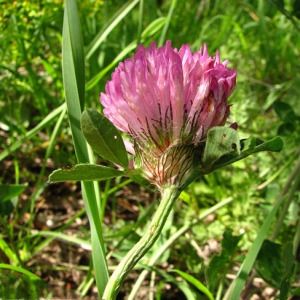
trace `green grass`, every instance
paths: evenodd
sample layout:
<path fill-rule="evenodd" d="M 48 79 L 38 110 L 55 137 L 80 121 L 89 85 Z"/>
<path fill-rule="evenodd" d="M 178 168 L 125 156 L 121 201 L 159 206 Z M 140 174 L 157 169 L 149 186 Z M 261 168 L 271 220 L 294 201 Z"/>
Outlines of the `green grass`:
<path fill-rule="evenodd" d="M 51 297 L 51 289 L 35 277 L 40 271 L 31 267 L 33 256 L 38 255 L 56 238 L 77 245 L 85 243 L 99 249 L 93 253 L 94 265 L 81 266 L 84 280 L 78 284 L 78 293 L 83 297 L 97 285 L 100 291 L 106 279 L 99 278 L 99 269 L 106 270 L 105 255 L 111 270 L 144 231 L 156 207 L 155 192 L 146 190 L 137 191 L 137 185 L 119 178 L 96 184 L 88 184 L 84 188 L 84 207 L 62 225 L 52 231 L 35 227 L 35 220 L 49 189 L 46 178 L 55 168 L 67 168 L 79 162 L 104 161 L 98 156 L 93 157 L 75 123 L 69 116 L 76 116 L 78 122 L 83 108 L 96 108 L 100 111 L 99 95 L 117 63 L 132 54 L 139 42 L 148 45 L 155 39 L 160 46 L 170 39 L 174 47 L 180 48 L 182 44 L 189 43 L 195 51 L 205 42 L 211 54 L 219 50 L 223 60 L 228 59 L 230 67 L 236 68 L 238 73 L 236 90 L 230 99 L 231 107 L 230 122 L 238 122 L 240 138 L 256 137 L 266 141 L 279 134 L 285 142 L 282 153 L 260 153 L 219 170 L 191 184 L 180 197 L 159 241 L 133 271 L 136 282 L 128 299 L 133 299 L 144 284 L 156 286 L 156 299 L 167 299 L 167 282 L 180 295 L 184 294 L 187 299 L 205 299 L 203 284 L 216 299 L 230 298 L 229 291 L 240 293 L 245 284 L 249 270 L 255 268 L 257 274 L 284 296 L 291 295 L 299 274 L 299 266 L 290 253 L 289 242 L 294 242 L 294 255 L 299 245 L 299 216 L 299 150 L 300 135 L 299 76 L 300 22 L 296 15 L 296 1 L 249 1 L 193 1 L 133 1 L 125 2 L 113 1 L 78 1 L 80 26 L 73 39 L 79 38 L 78 32 L 82 33 L 83 51 L 69 57 L 68 31 L 63 33 L 63 6 L 61 1 L 44 0 L 40 2 L 16 1 L 12 3 L 1 2 L 0 27 L 1 36 L 0 55 L 0 168 L 0 268 L 6 271 L 0 272 L 9 289 L 0 289 L 0 298 L 19 298 L 29 283 L 28 298 L 38 296 Z M 293 261 L 280 278 L 270 280 L 267 273 L 273 274 L 271 269 L 262 269 L 261 255 L 255 260 L 265 237 L 280 245 L 281 261 Z M 133 218 L 123 219 L 119 214 L 120 198 L 126 191 L 134 196 L 147 195 L 145 202 L 130 201 L 136 210 Z M 214 260 L 215 266 L 197 254 L 211 240 L 223 242 L 223 249 Z M 86 210 L 92 228 L 69 238 L 65 233 Z M 219 280 L 213 282 L 207 274 L 213 266 Z M 235 249 L 230 249 L 226 241 L 234 242 L 235 236 L 240 238 Z M 243 276 L 234 281 L 225 274 L 237 274 L 238 269 Z M 277 215 L 273 209 L 280 201 L 288 204 L 280 206 Z M 155 255 L 160 249 L 165 249 L 159 258 Z M 68 81 L 73 74 L 78 86 L 73 85 L 75 81 Z M 126 287 L 123 292 L 129 294 L 131 288 Z M 133 286 L 129 279 L 126 284 Z"/>

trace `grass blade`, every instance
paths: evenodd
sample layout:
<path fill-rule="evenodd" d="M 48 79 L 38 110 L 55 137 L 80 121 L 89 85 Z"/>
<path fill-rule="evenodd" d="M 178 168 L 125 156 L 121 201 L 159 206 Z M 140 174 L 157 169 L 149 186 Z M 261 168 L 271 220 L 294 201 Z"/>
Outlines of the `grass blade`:
<path fill-rule="evenodd" d="M 91 162 L 86 142 L 80 128 L 80 119 L 84 104 L 84 64 L 83 45 L 80 25 L 76 3 L 74 0 L 66 0 L 63 31 L 63 49 L 62 53 L 63 61 L 63 72 L 64 86 L 70 124 L 78 163 L 84 163 Z M 99 208 L 97 204 L 97 197 L 93 182 L 82 182 L 82 189 L 84 202 L 91 227 L 92 253 L 93 262 L 96 280 L 100 299 L 108 280 L 108 270 L 105 256 L 101 225 L 101 221 L 99 215 Z"/>
<path fill-rule="evenodd" d="M 9 155 L 14 151 L 24 144 L 25 142 L 31 138 L 45 127 L 52 121 L 60 114 L 61 114 L 64 109 L 66 104 L 64 103 L 46 116 L 43 121 L 40 122 L 37 126 L 30 130 L 19 140 L 14 143 L 5 150 L 0 154 L 0 161 L 7 157 Z"/>
<path fill-rule="evenodd" d="M 140 0 L 135 0 L 133 1 L 129 1 L 122 6 L 116 13 L 112 18 L 110 22 L 101 30 L 88 47 L 86 57 L 88 60 L 98 48 L 108 35 L 124 17 L 135 7 L 139 1 Z"/>
<path fill-rule="evenodd" d="M 233 300 L 240 299 L 240 295 L 242 291 L 248 276 L 252 268 L 257 256 L 266 237 L 271 224 L 275 217 L 277 212 L 283 201 L 284 197 L 282 197 L 276 204 L 268 215 L 260 230 L 258 234 L 241 267 L 234 282 L 232 284 L 224 298 L 224 299 Z"/>
<path fill-rule="evenodd" d="M 41 281 L 41 278 L 36 275 L 33 273 L 25 269 L 20 267 L 14 266 L 7 264 L 1 263 L 0 265 L 0 269 L 9 269 L 23 274 L 28 276 L 29 277 L 31 281 Z"/>
<path fill-rule="evenodd" d="M 205 294 L 210 300 L 214 300 L 214 298 L 211 292 L 207 289 L 205 285 L 201 283 L 201 282 L 191 275 L 187 273 L 182 271 L 175 269 L 171 271 L 173 271 L 179 274 L 181 277 L 194 286 L 201 292 Z"/>

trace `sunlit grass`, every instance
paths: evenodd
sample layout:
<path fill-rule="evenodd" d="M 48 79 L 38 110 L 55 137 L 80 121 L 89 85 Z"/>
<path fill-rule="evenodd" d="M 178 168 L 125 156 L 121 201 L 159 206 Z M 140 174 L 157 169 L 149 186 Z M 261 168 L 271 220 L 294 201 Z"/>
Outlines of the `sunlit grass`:
<path fill-rule="evenodd" d="M 146 272 L 156 272 L 155 284 L 163 296 L 163 283 L 171 282 L 186 294 L 198 295 L 186 281 L 182 284 L 176 281 L 177 274 L 168 272 L 171 267 L 191 274 L 207 286 L 205 271 L 209 262 L 198 256 L 197 250 L 203 249 L 210 239 L 220 243 L 225 231 L 230 228 L 235 236 L 242 235 L 236 253 L 236 258 L 230 263 L 230 273 L 240 265 L 293 171 L 299 156 L 299 81 L 299 51 L 300 47 L 299 20 L 292 14 L 294 1 L 285 1 L 284 11 L 275 5 L 278 1 L 164 1 L 159 5 L 153 1 L 130 1 L 121 5 L 115 1 L 82 1 L 78 3 L 84 48 L 85 78 L 80 82 L 86 89 L 83 107 L 96 107 L 100 111 L 99 95 L 117 62 L 131 56 L 138 43 L 149 45 L 153 39 L 162 44 L 169 39 L 176 48 L 188 42 L 195 51 L 205 42 L 212 55 L 218 49 L 223 60 L 228 59 L 231 67 L 236 68 L 238 72 L 236 92 L 230 97 L 231 109 L 230 121 L 239 123 L 240 138 L 252 136 L 266 140 L 276 136 L 279 129 L 286 146 L 280 154 L 262 153 L 220 170 L 192 184 L 181 196 L 159 242 L 146 258 L 153 259 L 156 249 L 168 242 L 176 233 L 220 202 L 230 199 L 227 204 L 192 226 L 167 247 L 161 259 L 157 259 Z M 0 234 L 1 263 L 10 264 L 16 268 L 8 276 L 7 282 L 12 285 L 11 276 L 20 280 L 10 292 L 1 289 L 0 297 L 19 297 L 26 284 L 21 280 L 27 274 L 16 275 L 21 270 L 33 271 L 26 265 L 56 237 L 71 242 L 62 232 L 75 222 L 72 216 L 70 221 L 51 233 L 40 228 L 37 234 L 33 224 L 39 207 L 43 206 L 42 196 L 47 187 L 47 175 L 55 168 L 67 168 L 77 163 L 66 112 L 61 67 L 61 60 L 63 7 L 61 1 L 43 1 L 43 6 L 19 0 L 13 4 L 2 4 L 0 59 L 1 63 L 0 80 L 0 139 L 1 186 L 25 184 L 27 188 L 5 200 L 9 205 L 0 214 Z M 122 255 L 129 249 L 142 233 L 155 209 L 155 192 L 141 189 L 149 199 L 153 198 L 153 202 L 147 207 L 133 195 L 137 219 L 125 220 L 118 215 L 119 199 L 126 182 L 120 179 L 108 181 L 100 186 L 101 203 L 99 210 L 100 219 L 104 221 L 103 232 L 105 252 L 114 266 Z M 283 246 L 295 236 L 299 205 L 297 190 L 291 185 L 286 193 L 293 191 L 291 203 L 276 239 Z M 86 280 L 80 290 L 82 297 L 94 284 L 91 265 L 85 269 Z M 277 102 L 288 103 L 297 116 L 293 118 L 289 108 L 285 109 L 286 117 L 273 110 Z M 211 291 L 216 299 L 221 299 L 232 281 L 226 279 L 221 287 Z M 25 170 L 25 161 L 34 161 L 35 156 L 41 160 L 38 171 Z M 30 290 L 33 294 L 40 292 L 39 282 L 34 290 L 34 280 Z M 270 239 L 276 224 L 276 217 L 267 235 Z M 29 214 L 29 222 L 19 221 Z M 85 234 L 86 243 L 90 244 L 89 235 Z M 139 273 L 147 260 L 138 266 Z M 48 293 L 47 286 L 42 286 L 44 293 Z M 71 109 L 72 97 L 68 105 L 69 113 Z M 47 167 L 50 158 L 53 167 Z M 4 193 L 0 198 L 4 203 Z"/>

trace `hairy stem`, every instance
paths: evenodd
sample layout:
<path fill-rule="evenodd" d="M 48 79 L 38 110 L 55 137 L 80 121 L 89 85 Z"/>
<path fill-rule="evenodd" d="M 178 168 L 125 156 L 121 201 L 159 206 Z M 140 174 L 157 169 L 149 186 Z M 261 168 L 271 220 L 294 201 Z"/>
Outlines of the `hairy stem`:
<path fill-rule="evenodd" d="M 180 194 L 179 187 L 169 186 L 162 188 L 162 197 L 159 205 L 154 215 L 150 225 L 146 232 L 143 236 L 139 241 L 126 255 L 121 261 L 113 273 L 109 280 L 104 292 L 103 299 L 108 300 L 115 300 L 119 290 L 125 278 L 130 271 L 143 256 L 145 255 L 155 242 L 159 236 L 161 232 L 169 214 L 171 211 L 176 200 Z"/>

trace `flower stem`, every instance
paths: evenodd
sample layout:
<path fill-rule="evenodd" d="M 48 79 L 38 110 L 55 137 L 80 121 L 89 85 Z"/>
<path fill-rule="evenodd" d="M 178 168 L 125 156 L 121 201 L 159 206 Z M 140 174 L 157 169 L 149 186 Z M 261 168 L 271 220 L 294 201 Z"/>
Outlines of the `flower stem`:
<path fill-rule="evenodd" d="M 119 290 L 125 278 L 130 271 L 143 256 L 145 255 L 155 242 L 159 236 L 161 232 L 169 214 L 171 211 L 176 200 L 180 194 L 180 190 L 176 187 L 172 186 L 162 187 L 162 197 L 159 205 L 154 215 L 150 225 L 146 232 L 139 241 L 126 255 L 121 261 L 113 273 L 108 282 L 103 295 L 102 299 L 107 300 L 115 300 Z"/>

